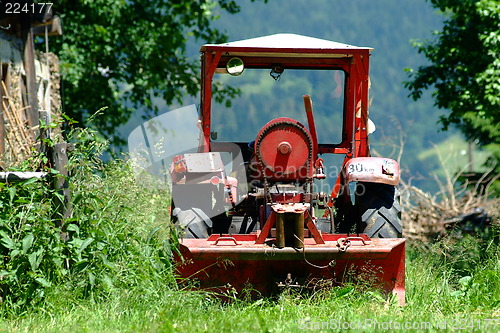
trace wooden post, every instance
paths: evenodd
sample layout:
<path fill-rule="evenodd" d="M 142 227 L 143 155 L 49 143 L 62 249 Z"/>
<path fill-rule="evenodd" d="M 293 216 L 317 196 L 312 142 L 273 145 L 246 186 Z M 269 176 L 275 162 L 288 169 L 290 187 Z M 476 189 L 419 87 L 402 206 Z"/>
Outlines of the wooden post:
<path fill-rule="evenodd" d="M 469 167 L 469 171 L 470 173 L 474 173 L 475 172 L 474 163 L 474 143 L 473 139 L 469 139 L 468 146 L 468 151 Z"/>
<path fill-rule="evenodd" d="M 6 110 L 3 107 L 3 96 L 4 98 L 3 86 L 0 86 L 0 157 L 3 158 L 5 153 L 5 123 L 4 114 Z M 4 80 L 3 69 L 3 64 L 0 64 L 2 70 L 1 80 L 2 84 Z"/>
<path fill-rule="evenodd" d="M 59 226 L 63 227 L 66 220 L 71 217 L 72 213 L 71 200 L 68 177 L 68 168 L 67 170 L 68 158 L 67 152 L 69 144 L 67 143 L 54 144 L 52 154 L 52 158 L 54 169 L 58 170 L 59 174 L 55 176 L 53 184 L 54 188 L 59 194 L 59 196 L 54 196 L 53 200 L 55 211 L 54 218 L 59 222 Z M 63 238 L 66 238 L 65 233 L 63 233 Z"/>
<path fill-rule="evenodd" d="M 31 25 L 31 20 L 29 12 L 22 14 L 22 31 L 21 35 L 22 41 L 24 47 L 23 51 L 24 59 L 24 67 L 26 75 L 26 82 L 27 86 L 26 88 L 28 104 L 30 106 L 28 114 L 28 121 L 30 129 L 33 129 L 33 136 L 35 140 L 39 134 L 37 129 L 39 124 L 37 89 L 35 67 L 35 55 L 33 35 Z"/>
<path fill-rule="evenodd" d="M 9 64 L 5 64 L 1 63 L 1 70 L 0 103 L 0 143 L 0 156 L 3 157 L 6 151 L 5 146 L 5 140 L 6 136 L 5 123 L 6 118 L 5 113 L 8 112 L 5 102 L 5 98 L 9 99 L 7 87 L 10 86 L 10 77 L 9 72 L 10 68 Z"/>

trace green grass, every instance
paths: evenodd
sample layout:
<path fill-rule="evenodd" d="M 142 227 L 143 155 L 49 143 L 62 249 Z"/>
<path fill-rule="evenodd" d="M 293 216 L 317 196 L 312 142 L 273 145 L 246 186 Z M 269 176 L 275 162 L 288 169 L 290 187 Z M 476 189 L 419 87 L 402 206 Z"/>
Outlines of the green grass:
<path fill-rule="evenodd" d="M 337 328 L 360 328 L 364 331 L 377 331 L 384 328 L 396 329 L 405 325 L 416 325 L 410 327 L 430 328 L 426 331 L 449 331 L 458 326 L 471 330 L 467 325 L 482 331 L 498 331 L 500 327 L 500 259 L 497 245 L 492 241 L 482 241 L 476 238 L 467 237 L 455 243 L 443 241 L 424 251 L 411 248 L 408 253 L 407 268 L 407 306 L 399 307 L 393 298 L 388 299 L 374 290 L 359 290 L 354 286 L 340 287 L 307 295 L 287 292 L 275 300 L 235 301 L 227 305 L 201 292 L 176 291 L 153 280 L 150 284 L 130 289 L 118 289 L 101 300 L 78 298 L 63 287 L 54 287 L 42 306 L 22 316 L 4 321 L 2 328 L 10 332 L 98 332 L 102 331 L 117 332 L 246 332 L 250 331 L 277 332 L 299 331 L 303 329 L 325 331 Z M 447 330 L 442 329 L 446 323 Z"/>

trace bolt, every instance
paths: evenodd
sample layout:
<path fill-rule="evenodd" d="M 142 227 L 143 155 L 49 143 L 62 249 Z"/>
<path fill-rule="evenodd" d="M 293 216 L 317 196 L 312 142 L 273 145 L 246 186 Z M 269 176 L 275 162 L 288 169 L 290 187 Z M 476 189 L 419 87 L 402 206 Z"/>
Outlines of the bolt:
<path fill-rule="evenodd" d="M 292 147 L 289 142 L 283 141 L 278 146 L 278 150 L 281 154 L 285 155 L 290 153 L 292 149 Z"/>

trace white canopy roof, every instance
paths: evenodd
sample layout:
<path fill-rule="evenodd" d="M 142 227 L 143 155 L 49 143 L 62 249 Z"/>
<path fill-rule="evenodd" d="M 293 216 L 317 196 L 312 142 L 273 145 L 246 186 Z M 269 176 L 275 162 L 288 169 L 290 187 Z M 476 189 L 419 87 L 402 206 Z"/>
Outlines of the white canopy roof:
<path fill-rule="evenodd" d="M 284 33 L 272 35 L 219 44 L 209 44 L 202 46 L 201 51 L 209 50 L 226 49 L 237 51 L 241 51 L 244 49 L 255 49 L 256 51 L 260 49 L 263 52 L 285 52 L 293 50 L 303 53 L 315 52 L 326 53 L 349 53 L 349 51 L 367 51 L 369 52 L 374 49 L 367 47 L 360 47 L 322 39 L 294 34 Z"/>

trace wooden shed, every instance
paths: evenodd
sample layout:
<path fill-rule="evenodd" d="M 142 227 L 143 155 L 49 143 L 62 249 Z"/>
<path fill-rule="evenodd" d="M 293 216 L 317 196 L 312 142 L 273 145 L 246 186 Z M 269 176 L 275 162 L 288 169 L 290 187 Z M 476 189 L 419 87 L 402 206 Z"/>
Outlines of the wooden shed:
<path fill-rule="evenodd" d="M 49 36 L 62 34 L 60 19 L 52 14 L 51 4 L 46 3 L 35 4 L 31 1 L 1 1 L 0 6 L 0 79 L 0 167 L 5 168 L 17 164 L 30 156 L 34 148 L 40 151 L 44 150 L 42 139 L 58 135 L 57 129 L 52 132 L 40 130 L 40 120 L 47 124 L 61 113 L 60 79 L 59 64 L 57 56 L 49 51 Z M 38 35 L 46 44 L 36 51 L 34 40 Z"/>

